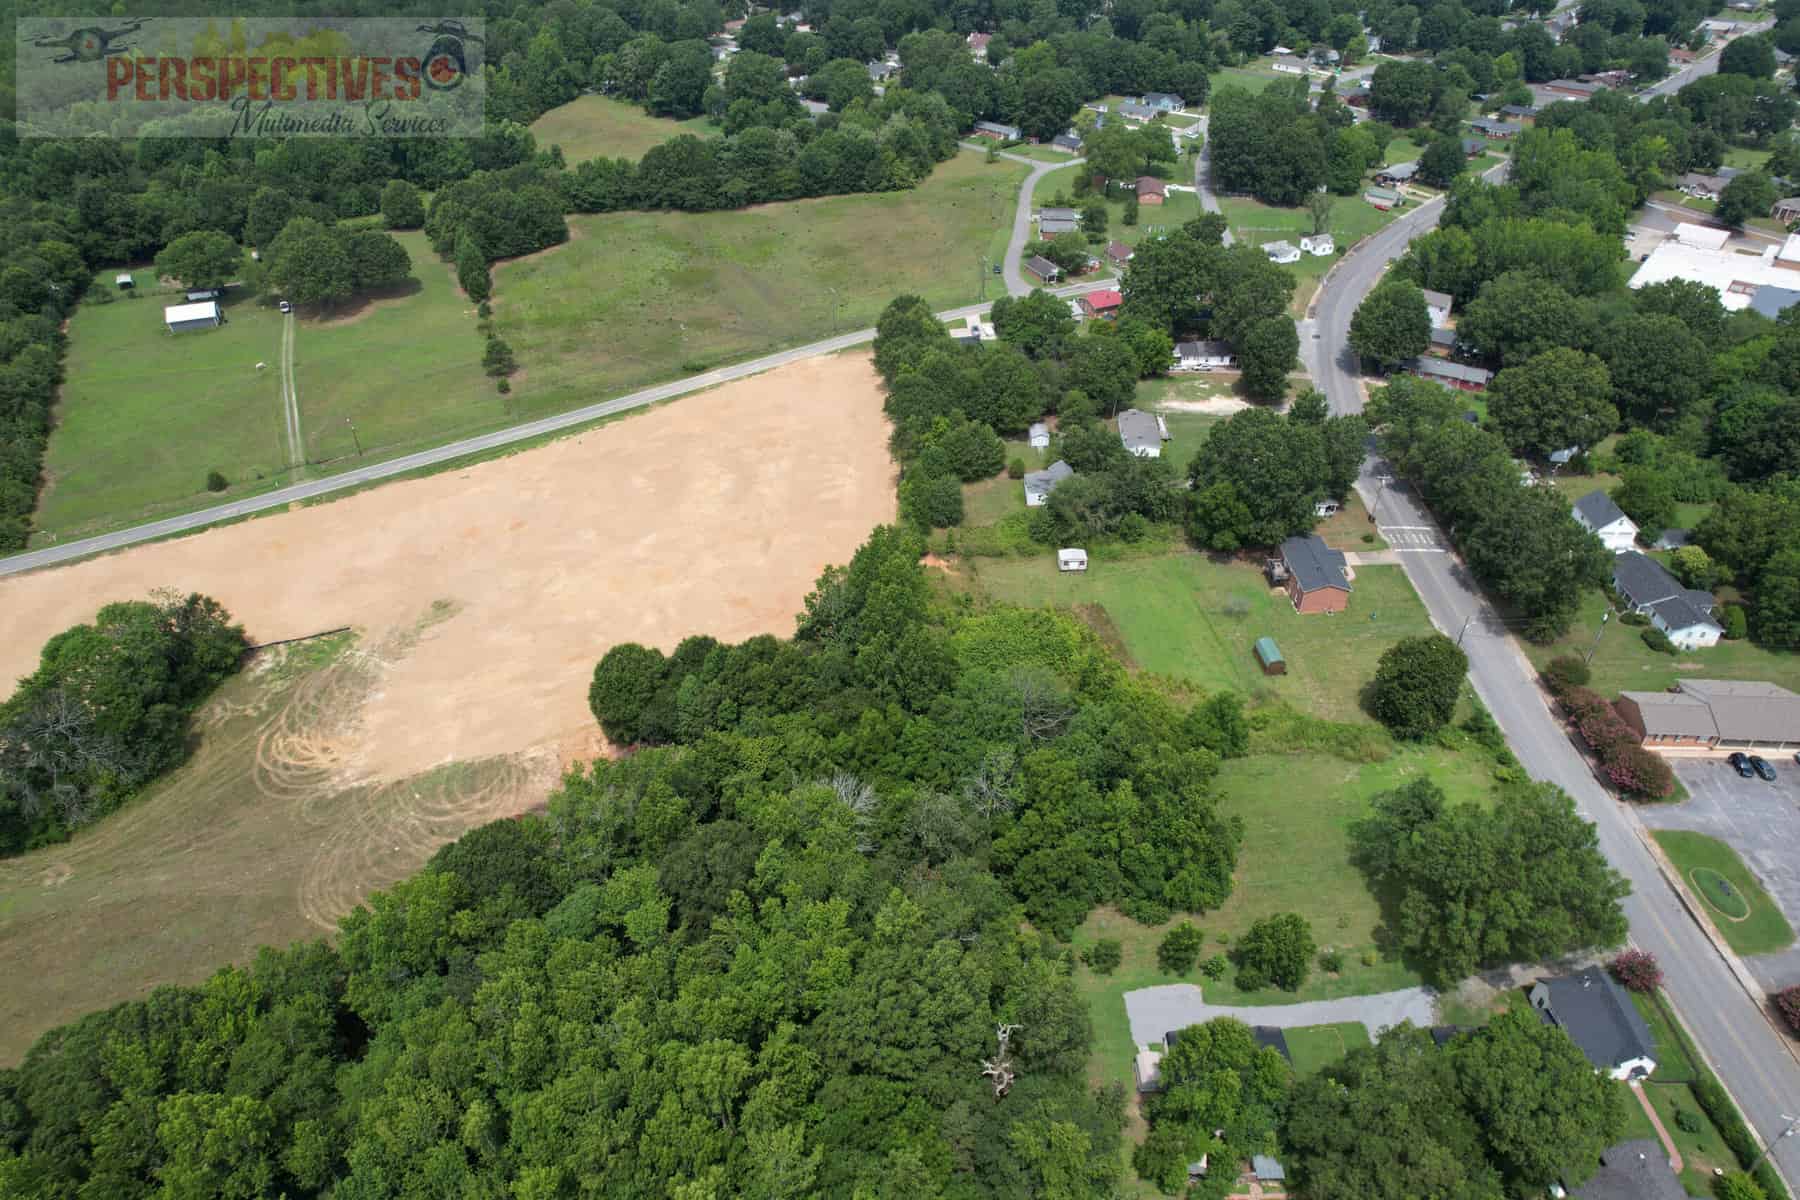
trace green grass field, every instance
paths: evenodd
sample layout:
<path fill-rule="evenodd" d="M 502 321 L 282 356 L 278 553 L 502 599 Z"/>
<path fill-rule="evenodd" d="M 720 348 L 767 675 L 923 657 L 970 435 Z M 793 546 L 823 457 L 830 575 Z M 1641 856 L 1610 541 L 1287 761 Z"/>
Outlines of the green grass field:
<path fill-rule="evenodd" d="M 509 423 L 509 408 L 480 370 L 475 316 L 420 232 L 397 235 L 412 257 L 413 282 L 380 297 L 359 299 L 327 315 L 296 315 L 295 372 L 307 467 L 302 476 L 288 470 L 279 374 L 283 318 L 271 304 L 247 298 L 225 302 L 226 323 L 215 329 L 171 336 L 162 329 L 164 296 L 80 307 L 71 322 L 68 368 L 46 460 L 49 483 L 40 500 L 35 544 L 89 534 L 243 496 L 357 464 L 350 420 L 367 458 L 388 457 Z M 231 486 L 222 495 L 205 491 L 207 471 L 222 471 Z"/>
<path fill-rule="evenodd" d="M 1794 932 L 1780 910 L 1738 855 L 1726 843 L 1706 835 L 1689 831 L 1657 830 L 1652 835 L 1683 879 L 1685 886 L 1705 904 L 1713 922 L 1732 949 L 1742 955 L 1770 953 L 1786 948 L 1794 942 Z M 1731 903 L 1732 896 L 1714 891 L 1721 876 L 1748 908 L 1748 915 L 1743 915 L 1743 908 Z"/>
<path fill-rule="evenodd" d="M 913 291 L 940 308 L 974 301 L 979 284 L 979 259 L 998 227 L 1010 225 L 1023 166 L 964 154 L 939 166 L 931 178 L 914 190 L 793 202 L 722 213 L 623 213 L 573 217 L 571 243 L 496 268 L 494 307 L 496 326 L 516 352 L 524 376 L 514 381 L 514 409 L 524 416 L 541 416 L 645 385 L 872 324 L 892 296 Z"/>
<path fill-rule="evenodd" d="M 1358 567 L 1346 613 L 1298 615 L 1284 593 L 1269 588 L 1259 569 L 1242 562 L 1216 562 L 1201 553 L 1179 553 L 1160 557 L 1096 563 L 1084 574 L 1059 573 L 1052 557 L 971 560 L 967 567 L 987 593 L 997 599 L 1026 606 L 1100 604 L 1110 614 L 1132 658 L 1144 669 L 1188 680 L 1206 689 L 1230 688 L 1261 698 L 1284 700 L 1313 715 L 1341 721 L 1370 721 L 1358 706 L 1358 691 L 1372 677 L 1379 655 L 1400 638 L 1432 632 L 1425 610 L 1398 565 Z M 1251 652 L 1252 642 L 1264 635 L 1274 636 L 1290 666 L 1285 676 L 1263 676 Z"/>
<path fill-rule="evenodd" d="M 1260 70 L 1234 67 L 1221 69 L 1212 76 L 1211 86 L 1215 88 L 1229 84 L 1253 93 L 1259 93 L 1278 81 L 1291 80 L 1301 77 L 1267 70 Z"/>
<path fill-rule="evenodd" d="M 230 298 L 222 303 L 226 323 L 215 329 L 172 335 L 164 329 L 163 308 L 181 296 L 146 294 L 104 305 L 83 304 L 70 319 L 66 370 L 45 461 L 45 482 L 36 519 L 37 528 L 59 537 L 79 536 L 99 528 L 109 519 L 149 520 L 205 495 L 206 472 L 217 469 L 235 484 L 272 486 L 287 479 L 278 365 L 282 320 L 275 310 L 248 299 Z M 93 287 L 111 289 L 113 271 L 107 269 Z"/>
<path fill-rule="evenodd" d="M 1117 241 L 1134 247 L 1144 240 L 1180 226 L 1202 213 L 1196 192 L 1170 192 L 1161 206 L 1140 205 L 1138 225 L 1124 225 L 1125 201 L 1122 195 L 1107 198 L 1108 227 L 1101 241 L 1093 246 L 1094 256 L 1102 258 L 1104 272 L 1115 270 L 1101 253 L 1108 242 Z M 1078 207 L 1087 197 L 1075 197 L 1072 192 L 1077 173 L 1072 171 L 1052 173 L 1041 177 L 1033 187 L 1033 207 L 1053 206 L 1060 201 Z M 1184 184 L 1191 182 L 1192 169 L 1184 162 L 1173 167 L 1169 182 Z"/>
<path fill-rule="evenodd" d="M 1348 828 L 1368 814 L 1371 797 L 1429 773 L 1453 800 L 1481 800 L 1490 794 L 1492 782 L 1485 759 L 1436 748 L 1399 748 L 1382 763 L 1358 764 L 1321 754 L 1261 754 L 1226 762 L 1217 783 L 1221 809 L 1245 819 L 1236 890 L 1219 910 L 1190 918 L 1207 934 L 1201 960 L 1228 951 L 1227 939 L 1241 935 L 1255 920 L 1281 912 L 1296 911 L 1308 920 L 1320 945 L 1343 953 L 1344 972 L 1332 978 L 1315 969 L 1296 994 L 1272 989 L 1246 994 L 1232 987 L 1230 973 L 1215 983 L 1197 971 L 1179 979 L 1162 972 L 1156 962 L 1156 945 L 1169 926 L 1147 927 L 1110 909 L 1096 910 L 1072 939 L 1078 950 L 1106 937 L 1120 940 L 1124 957 L 1118 970 L 1103 977 L 1080 965 L 1074 977 L 1095 1024 L 1096 1042 L 1089 1075 L 1093 1083 L 1130 1082 L 1133 1045 L 1122 995 L 1138 988 L 1173 982 L 1197 983 L 1209 1002 L 1224 1004 L 1279 1004 L 1382 992 L 1419 984 L 1420 978 L 1403 964 L 1379 957 L 1373 941 L 1381 910 L 1360 873 L 1349 864 Z"/>
<path fill-rule="evenodd" d="M 640 106 L 598 95 L 584 95 L 543 115 L 529 127 L 541 150 L 554 145 L 561 146 L 566 162 L 573 164 L 597 157 L 638 159 L 651 148 L 684 133 L 710 137 L 717 129 L 706 116 L 680 122 L 647 115 Z"/>
<path fill-rule="evenodd" d="M 1295 1075 L 1309 1075 L 1346 1057 L 1352 1050 L 1371 1044 L 1367 1028 L 1359 1022 L 1339 1023 L 1286 1029 L 1285 1035 Z"/>

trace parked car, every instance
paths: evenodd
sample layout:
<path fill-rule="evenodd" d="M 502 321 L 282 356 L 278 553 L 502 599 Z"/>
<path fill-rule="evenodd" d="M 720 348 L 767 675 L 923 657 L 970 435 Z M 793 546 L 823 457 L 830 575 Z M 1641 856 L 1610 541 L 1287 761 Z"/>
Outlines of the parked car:
<path fill-rule="evenodd" d="M 1765 781 L 1772 782 L 1776 780 L 1776 773 L 1771 764 L 1761 757 L 1753 755 L 1748 758 L 1749 764 L 1758 776 Z"/>
<path fill-rule="evenodd" d="M 1734 752 L 1728 757 L 1727 761 L 1738 773 L 1742 778 L 1751 778 L 1755 775 L 1755 771 L 1746 755 L 1741 752 Z"/>

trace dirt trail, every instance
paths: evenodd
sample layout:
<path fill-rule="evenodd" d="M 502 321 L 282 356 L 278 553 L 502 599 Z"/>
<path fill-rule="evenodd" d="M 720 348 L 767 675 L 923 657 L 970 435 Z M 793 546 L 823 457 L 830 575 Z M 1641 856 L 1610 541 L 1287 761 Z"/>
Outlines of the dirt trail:
<path fill-rule="evenodd" d="M 628 639 L 669 648 L 690 632 L 737 640 L 763 631 L 784 633 L 821 567 L 845 560 L 873 526 L 894 516 L 893 478 L 874 374 L 865 355 L 839 355 L 796 364 L 529 452 L 309 508 L 0 582 L 0 680 L 28 673 L 45 638 L 114 599 L 140 598 L 156 587 L 203 591 L 220 599 L 259 641 L 350 624 L 373 646 L 437 601 L 454 611 L 422 632 L 418 646 L 386 671 L 365 712 L 365 734 L 337 766 L 361 779 L 399 779 L 445 763 L 553 746 L 563 755 L 596 749 L 584 696 L 591 667 L 607 647 Z"/>

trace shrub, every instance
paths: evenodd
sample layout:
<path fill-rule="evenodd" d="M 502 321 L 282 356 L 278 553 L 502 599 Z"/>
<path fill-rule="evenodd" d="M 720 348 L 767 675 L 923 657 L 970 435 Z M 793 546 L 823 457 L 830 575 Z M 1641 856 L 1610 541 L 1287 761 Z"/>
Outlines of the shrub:
<path fill-rule="evenodd" d="M 483 299 L 478 306 L 477 310 L 477 314 L 480 319 L 485 320 L 491 317 L 491 305 L 489 301 Z"/>
<path fill-rule="evenodd" d="M 1214 954 L 1200 964 L 1200 970 L 1205 977 L 1215 981 L 1223 978 L 1229 966 L 1229 961 L 1224 954 Z"/>
<path fill-rule="evenodd" d="M 1642 993 L 1651 993 L 1663 983 L 1663 974 L 1653 954 L 1639 949 L 1627 949 L 1619 954 L 1610 965 L 1611 972 L 1621 985 L 1630 990 Z"/>
<path fill-rule="evenodd" d="M 1110 975 L 1122 963 L 1122 945 L 1118 939 L 1101 939 L 1086 949 L 1082 955 L 1083 961 L 1099 975 Z"/>
<path fill-rule="evenodd" d="M 1656 652 L 1672 655 L 1676 653 L 1676 648 L 1664 632 L 1653 628 L 1647 628 L 1642 631 L 1641 636 L 1646 646 Z"/>
<path fill-rule="evenodd" d="M 1263 990 L 1270 982 L 1265 972 L 1253 965 L 1245 964 L 1238 968 L 1234 981 L 1235 986 L 1239 991 L 1252 992 Z"/>
<path fill-rule="evenodd" d="M 1721 613 L 1721 620 L 1724 638 L 1731 640 L 1742 640 L 1747 634 L 1747 620 L 1746 611 L 1742 605 L 1732 604 L 1724 607 Z"/>
<path fill-rule="evenodd" d="M 1777 1010 L 1794 1033 L 1800 1036 L 1800 985 L 1793 985 L 1775 994 L 1773 998 Z"/>
<path fill-rule="evenodd" d="M 1449 722 L 1456 705 L 1468 667 L 1467 657 L 1454 642 L 1439 633 L 1400 640 L 1383 653 L 1369 691 L 1369 711 L 1398 738 L 1425 738 Z"/>
<path fill-rule="evenodd" d="M 1334 948 L 1320 954 L 1318 961 L 1320 969 L 1330 974 L 1340 974 L 1344 966 L 1344 961 L 1342 953 Z"/>
<path fill-rule="evenodd" d="M 509 344 L 502 337 L 490 336 L 487 341 L 482 360 L 484 371 L 491 376 L 500 376 L 509 374 L 516 369 L 516 362 Z"/>
<path fill-rule="evenodd" d="M 1718 1177 L 1714 1182 L 1714 1195 L 1717 1200 L 1767 1200 L 1767 1193 L 1752 1177 L 1742 1172 L 1732 1172 Z"/>
<path fill-rule="evenodd" d="M 1639 745 L 1628 745 L 1616 749 L 1605 765 L 1609 780 L 1623 792 L 1649 799 L 1665 799 L 1674 793 L 1674 776 L 1666 761 L 1659 755 Z"/>
<path fill-rule="evenodd" d="M 1718 1131 L 1722 1139 L 1742 1166 L 1757 1161 L 1761 1152 L 1739 1113 L 1720 1084 L 1712 1077 L 1703 1077 L 1690 1085 L 1698 1105 Z M 1768 1195 L 1785 1197 L 1787 1192 L 1766 1162 L 1759 1165 L 1753 1179 Z"/>
<path fill-rule="evenodd" d="M 1284 990 L 1297 991 L 1307 979 L 1317 947 L 1309 924 L 1297 913 L 1285 913 L 1256 921 L 1239 941 L 1236 950 L 1241 980 L 1245 968 L 1254 968 L 1257 973 Z"/>
<path fill-rule="evenodd" d="M 1566 655 L 1551 660 L 1543 669 L 1542 676 L 1547 689 L 1561 700 L 1571 688 L 1585 688 L 1591 678 L 1591 672 L 1588 666 L 1582 659 Z"/>
<path fill-rule="evenodd" d="M 1204 933 L 1190 922 L 1184 921 L 1166 933 L 1158 945 L 1157 954 L 1158 965 L 1164 972 L 1180 975 L 1191 971 L 1196 964 L 1204 939 Z"/>
<path fill-rule="evenodd" d="M 1377 537 L 1372 533 L 1362 533 L 1361 538 L 1362 542 L 1366 544 L 1373 544 Z"/>
<path fill-rule="evenodd" d="M 223 474 L 216 470 L 211 470 L 206 477 L 206 490 L 214 493 L 221 492 L 227 488 L 228 482 Z"/>
<path fill-rule="evenodd" d="M 1621 615 L 1620 620 L 1622 624 L 1635 627 L 1649 627 L 1650 619 L 1646 614 L 1635 612 L 1628 612 Z"/>
<path fill-rule="evenodd" d="M 510 394 L 511 390 L 510 381 L 502 376 L 497 382 L 497 393 L 504 395 Z"/>
<path fill-rule="evenodd" d="M 1020 480 L 1026 472 L 1026 466 L 1022 458 L 1014 457 L 1007 463 L 1007 476 L 1013 480 Z"/>
<path fill-rule="evenodd" d="M 1703 1128 L 1703 1121 L 1697 1112 L 1684 1108 L 1678 1108 L 1675 1113 L 1675 1123 L 1680 1130 L 1689 1133 L 1699 1133 Z"/>

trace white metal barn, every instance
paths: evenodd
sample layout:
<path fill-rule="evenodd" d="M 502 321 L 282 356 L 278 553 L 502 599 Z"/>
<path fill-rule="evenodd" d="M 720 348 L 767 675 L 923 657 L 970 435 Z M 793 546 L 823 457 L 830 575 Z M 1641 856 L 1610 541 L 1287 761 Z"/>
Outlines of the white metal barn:
<path fill-rule="evenodd" d="M 218 302 L 210 300 L 201 302 L 165 307 L 165 323 L 171 334 L 213 328 L 221 325 L 221 315 Z"/>

